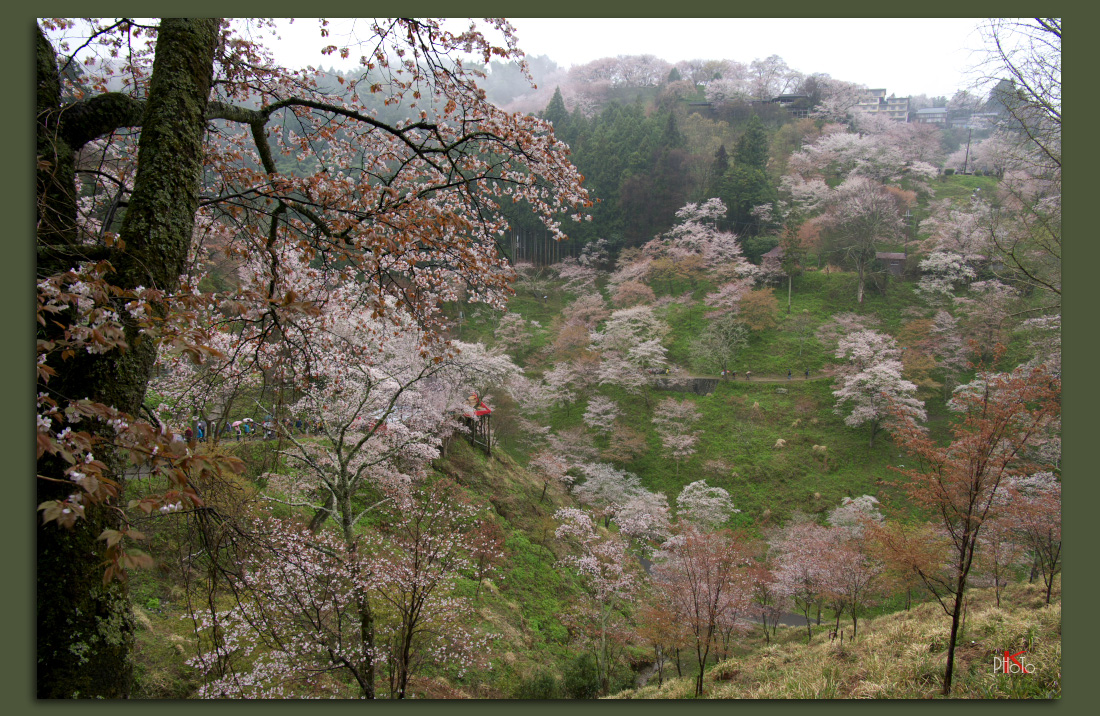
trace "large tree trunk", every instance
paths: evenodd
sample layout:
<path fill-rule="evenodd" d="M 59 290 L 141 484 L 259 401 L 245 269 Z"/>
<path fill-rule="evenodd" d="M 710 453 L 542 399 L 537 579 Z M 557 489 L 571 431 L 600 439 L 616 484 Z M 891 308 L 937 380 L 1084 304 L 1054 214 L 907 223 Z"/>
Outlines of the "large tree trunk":
<path fill-rule="evenodd" d="M 376 695 L 375 683 L 376 676 L 374 616 L 369 596 L 366 589 L 356 587 L 355 598 L 359 621 L 360 636 L 362 648 L 362 661 L 357 673 L 361 689 L 361 697 L 367 699 L 374 699 Z M 342 495 L 338 502 L 339 514 L 344 541 L 348 548 L 352 566 L 353 579 L 357 585 L 361 583 L 360 563 L 358 559 L 358 544 L 355 538 L 350 496 Z M 337 503 L 336 495 L 332 495 L 333 504 Z"/>
<path fill-rule="evenodd" d="M 189 247 L 201 173 L 204 117 L 212 76 L 219 21 L 212 19 L 165 20 L 161 23 L 148 98 L 146 102 L 134 189 L 120 235 L 126 248 L 109 256 L 116 270 L 109 280 L 119 287 L 155 286 L 170 292 L 176 289 Z M 120 698 L 128 696 L 132 681 L 133 621 L 124 584 L 102 585 L 104 544 L 96 537 L 114 522 L 111 511 L 93 506 L 71 532 L 49 524 L 37 529 L 37 691 L 39 698 L 84 697 Z M 38 269 L 47 272 L 75 235 L 75 182 L 72 144 L 57 130 L 62 112 L 54 51 L 38 30 L 38 152 L 51 162 L 45 177 L 40 169 L 38 187 L 40 257 L 53 257 Z M 80 356 L 52 367 L 59 372 L 49 385 L 50 392 L 64 400 L 86 397 L 134 414 L 142 403 L 155 358 L 156 347 L 130 326 L 125 334 L 129 349 L 122 353 Z M 37 501 L 63 499 L 71 490 L 65 483 L 37 480 Z M 38 474 L 63 480 L 65 463 L 47 457 L 37 463 Z M 115 479 L 120 479 L 124 463 L 118 455 L 102 455 Z"/>
<path fill-rule="evenodd" d="M 36 216 L 39 247 L 44 242 L 73 246 L 76 242 L 76 203 L 74 150 L 61 134 L 61 87 L 55 50 L 37 25 L 36 64 L 37 86 L 36 108 L 37 124 L 36 150 L 38 162 L 36 185 Z"/>

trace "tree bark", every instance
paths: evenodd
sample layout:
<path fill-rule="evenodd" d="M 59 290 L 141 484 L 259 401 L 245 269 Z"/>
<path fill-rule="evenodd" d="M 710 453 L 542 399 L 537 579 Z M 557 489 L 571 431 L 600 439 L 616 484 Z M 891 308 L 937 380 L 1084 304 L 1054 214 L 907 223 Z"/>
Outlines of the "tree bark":
<path fill-rule="evenodd" d="M 61 84 L 57 66 L 56 53 L 40 28 L 36 25 L 36 67 L 37 83 L 36 106 L 36 151 L 38 163 L 36 179 L 36 195 L 37 243 L 39 249 L 44 245 L 76 245 L 76 231 L 75 153 L 63 137 L 61 129 Z"/>
<path fill-rule="evenodd" d="M 161 24 L 144 116 L 134 190 L 121 232 L 125 248 L 109 257 L 116 270 L 111 282 L 126 290 L 142 285 L 174 291 L 187 256 L 198 199 L 206 105 L 210 91 L 218 26 L 217 19 L 164 19 Z M 102 585 L 104 543 L 96 540 L 102 530 L 115 524 L 111 511 L 93 506 L 71 532 L 47 524 L 37 529 L 37 693 L 40 698 L 127 698 L 132 682 L 133 620 L 124 584 Z M 58 249 L 76 244 L 75 178 L 72 147 L 61 135 L 58 122 L 63 115 L 55 54 L 39 28 L 38 51 L 38 150 L 51 165 L 38 174 L 39 248 Z M 136 415 L 143 400 L 157 348 L 130 326 L 126 329 L 127 351 L 102 355 L 86 354 L 53 366 L 58 372 L 48 389 L 62 401 L 86 397 Z M 65 483 L 37 480 L 37 501 L 63 499 L 71 491 Z M 38 474 L 64 480 L 64 462 L 45 458 L 37 463 Z M 120 482 L 124 462 L 120 455 L 103 455 L 112 476 Z"/>
<path fill-rule="evenodd" d="M 947 662 L 945 668 L 944 678 L 943 695 L 947 696 L 951 693 L 954 661 L 954 655 L 961 617 L 963 594 L 961 591 L 955 594 L 955 602 L 952 614 L 952 621 L 949 639 Z"/>

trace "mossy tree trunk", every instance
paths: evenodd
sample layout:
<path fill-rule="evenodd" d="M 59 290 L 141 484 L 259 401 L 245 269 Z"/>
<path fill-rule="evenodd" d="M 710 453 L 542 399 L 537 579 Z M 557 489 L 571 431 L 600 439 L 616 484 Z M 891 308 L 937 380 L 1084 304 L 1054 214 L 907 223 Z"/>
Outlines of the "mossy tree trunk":
<path fill-rule="evenodd" d="M 216 19 L 164 19 L 160 25 L 148 99 L 142 103 L 119 95 L 102 95 L 63 107 L 55 52 L 39 28 L 37 49 L 38 175 L 38 275 L 42 277 L 89 259 L 108 259 L 114 267 L 110 282 L 123 289 L 154 286 L 170 293 L 178 287 L 191 239 L 203 159 L 202 144 L 219 27 Z M 133 621 L 124 583 L 103 584 L 105 543 L 96 540 L 104 528 L 113 526 L 112 510 L 92 506 L 71 532 L 50 523 L 37 529 L 37 693 L 40 698 L 127 698 L 132 682 Z M 81 145 L 123 126 L 142 125 L 135 185 L 121 229 L 122 249 L 77 242 L 75 156 Z M 86 397 L 135 415 L 141 406 L 156 354 L 156 347 L 130 327 L 125 331 L 129 350 L 101 355 L 85 354 L 52 366 L 59 372 L 49 383 L 49 391 L 62 402 Z M 72 489 L 62 482 L 37 480 L 37 502 L 64 498 Z M 47 456 L 36 464 L 39 475 L 63 480 L 65 463 Z M 124 465 L 120 455 L 102 455 L 114 478 L 119 479 Z"/>

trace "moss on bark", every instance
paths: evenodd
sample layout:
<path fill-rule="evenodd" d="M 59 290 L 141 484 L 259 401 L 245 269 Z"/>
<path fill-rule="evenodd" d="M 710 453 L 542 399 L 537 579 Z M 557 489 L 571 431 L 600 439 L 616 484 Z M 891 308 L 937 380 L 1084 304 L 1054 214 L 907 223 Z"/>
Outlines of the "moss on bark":
<path fill-rule="evenodd" d="M 161 24 L 141 136 L 134 190 L 121 230 L 126 249 L 111 258 L 117 270 L 112 282 L 121 287 L 155 286 L 170 293 L 176 289 L 190 242 L 200 180 L 205 108 L 211 85 L 218 24 L 216 19 L 164 19 Z M 118 698 L 128 696 L 132 680 L 133 623 L 125 584 L 102 585 L 104 544 L 96 538 L 113 521 L 109 510 L 89 509 L 87 518 L 69 532 L 50 524 L 37 529 L 38 695 L 45 698 Z M 103 355 L 83 355 L 59 365 L 49 389 L 64 400 L 87 397 L 134 414 L 140 408 L 155 358 L 155 345 L 127 328 L 128 351 Z M 39 153 L 68 148 L 51 116 L 61 112 L 54 52 L 39 30 Z M 53 161 L 47 183 L 39 172 L 39 204 L 63 206 L 54 213 L 65 217 L 75 181 L 72 165 Z M 38 501 L 63 498 L 70 490 L 67 484 L 38 480 Z M 48 458 L 38 461 L 38 474 L 62 478 L 65 464 Z M 60 236 L 55 226 L 38 235 L 39 246 L 56 242 Z M 120 456 L 103 455 L 116 478 L 125 466 Z M 123 116 L 134 108 L 112 100 L 101 107 L 124 108 Z M 92 112 L 88 116 L 102 126 L 102 116 Z"/>

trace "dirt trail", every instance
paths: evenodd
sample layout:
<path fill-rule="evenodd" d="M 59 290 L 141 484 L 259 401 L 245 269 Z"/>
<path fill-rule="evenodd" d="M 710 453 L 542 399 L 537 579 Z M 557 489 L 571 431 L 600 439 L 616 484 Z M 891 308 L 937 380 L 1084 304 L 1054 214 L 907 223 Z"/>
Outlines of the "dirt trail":
<path fill-rule="evenodd" d="M 800 383 L 824 380 L 829 380 L 833 377 L 822 374 L 818 375 L 812 375 L 809 379 L 805 378 L 804 374 L 794 375 L 789 379 L 784 375 L 776 376 L 764 375 L 766 376 L 759 376 L 753 373 L 749 379 L 745 378 L 744 374 L 739 373 L 736 378 L 728 377 L 724 377 L 720 375 L 689 375 L 685 377 L 696 379 L 715 379 L 721 381 L 742 383 L 747 382 L 754 383 L 758 382 L 773 383 Z M 672 376 L 657 376 L 660 377 L 674 377 Z"/>

